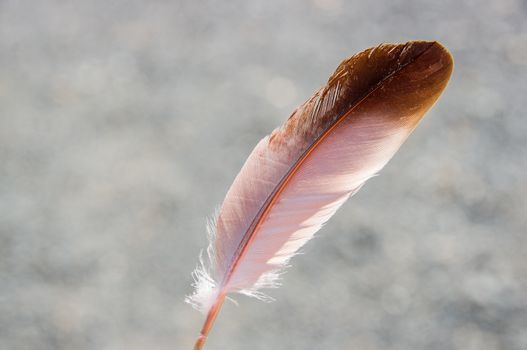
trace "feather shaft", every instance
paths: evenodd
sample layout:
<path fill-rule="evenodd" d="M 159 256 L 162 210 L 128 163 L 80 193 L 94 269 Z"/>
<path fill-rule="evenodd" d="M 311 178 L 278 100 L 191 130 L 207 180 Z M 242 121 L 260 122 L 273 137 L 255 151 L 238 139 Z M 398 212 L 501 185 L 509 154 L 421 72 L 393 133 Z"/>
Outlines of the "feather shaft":
<path fill-rule="evenodd" d="M 205 343 L 209 333 L 217 317 L 225 299 L 226 295 L 224 294 L 217 297 L 215 304 L 211 308 L 208 313 L 206 319 L 194 346 L 194 350 L 201 350 Z"/>

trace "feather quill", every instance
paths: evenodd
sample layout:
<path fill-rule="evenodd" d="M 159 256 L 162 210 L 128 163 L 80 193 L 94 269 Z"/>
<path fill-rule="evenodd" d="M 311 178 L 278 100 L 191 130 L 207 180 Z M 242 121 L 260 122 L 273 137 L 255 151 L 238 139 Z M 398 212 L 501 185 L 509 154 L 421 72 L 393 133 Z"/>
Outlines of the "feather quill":
<path fill-rule="evenodd" d="M 260 289 L 276 287 L 279 275 L 289 261 L 351 195 L 357 192 L 364 183 L 382 169 L 406 139 L 426 112 L 435 102 L 446 86 L 453 68 L 453 59 L 444 47 L 436 42 L 415 41 L 402 44 L 384 44 L 361 52 L 343 61 L 325 85 L 308 100 L 293 112 L 284 124 L 262 139 L 251 153 L 228 191 L 215 221 L 210 224 L 210 244 L 207 250 L 210 264 L 205 264 L 200 257 L 200 265 L 194 273 L 195 291 L 186 301 L 208 315 L 196 343 L 195 350 L 201 349 L 223 302 L 228 293 L 241 293 L 261 299 L 269 299 Z"/>

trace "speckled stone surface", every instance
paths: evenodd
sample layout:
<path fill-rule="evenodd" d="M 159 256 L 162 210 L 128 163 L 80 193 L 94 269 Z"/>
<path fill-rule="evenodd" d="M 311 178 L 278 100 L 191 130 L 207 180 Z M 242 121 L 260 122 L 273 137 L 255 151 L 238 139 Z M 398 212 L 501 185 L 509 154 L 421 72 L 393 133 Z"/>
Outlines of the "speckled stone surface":
<path fill-rule="evenodd" d="M 518 350 L 527 349 L 527 119 L 527 2 L 518 0 L 482 1 L 368 1 L 321 0 L 305 1 L 151 1 L 0 1 L 0 349 L 153 350 L 190 349 L 204 317 L 182 301 L 190 293 L 191 275 L 200 250 L 206 246 L 205 224 L 256 142 L 284 120 L 324 82 L 343 58 L 378 43 L 439 39 L 455 56 L 455 71 L 446 92 L 389 165 L 338 212 L 296 259 L 284 279 L 283 288 L 268 292 L 278 300 L 268 305 L 242 296 L 224 306 L 205 349 L 328 349 L 403 350 L 411 349 Z"/>

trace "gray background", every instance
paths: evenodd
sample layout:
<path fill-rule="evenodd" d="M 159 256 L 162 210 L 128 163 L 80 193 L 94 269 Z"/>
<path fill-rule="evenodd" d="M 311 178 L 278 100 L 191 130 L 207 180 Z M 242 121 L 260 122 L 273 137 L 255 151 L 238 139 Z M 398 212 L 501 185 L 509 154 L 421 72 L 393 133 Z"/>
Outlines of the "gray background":
<path fill-rule="evenodd" d="M 346 204 L 294 262 L 281 289 L 269 291 L 278 301 L 268 304 L 237 296 L 240 305 L 225 304 L 206 349 L 351 349 L 370 350 L 407 349 L 527 350 L 527 281 L 526 158 L 527 2 L 518 0 L 482 1 L 356 1 L 334 0 L 292 1 L 0 1 L 0 349 L 153 350 L 190 349 L 204 317 L 183 302 L 200 249 L 206 246 L 205 225 L 255 143 L 279 124 L 325 80 L 343 58 L 378 43 L 418 39 L 439 40 L 452 51 L 456 61 L 455 73 L 444 95 L 386 169 Z"/>

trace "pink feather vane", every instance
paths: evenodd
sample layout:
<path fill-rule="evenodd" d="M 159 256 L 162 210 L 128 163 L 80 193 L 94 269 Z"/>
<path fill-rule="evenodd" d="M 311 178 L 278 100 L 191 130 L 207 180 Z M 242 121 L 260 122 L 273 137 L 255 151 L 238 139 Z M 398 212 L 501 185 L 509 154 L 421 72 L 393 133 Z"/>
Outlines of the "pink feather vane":
<path fill-rule="evenodd" d="M 446 86 L 453 69 L 453 58 L 442 45 L 436 42 L 415 41 L 404 44 L 384 44 L 361 52 L 343 61 L 325 85 L 291 114 L 285 123 L 260 141 L 249 156 L 227 193 L 216 219 L 210 226 L 209 265 L 202 261 L 194 273 L 194 293 L 185 300 L 207 315 L 194 349 L 201 350 L 227 293 L 239 293 L 265 300 L 270 300 L 260 289 L 277 287 L 280 274 L 290 260 L 338 209 L 351 196 L 370 178 L 379 172 L 392 157 L 440 95 Z"/>

